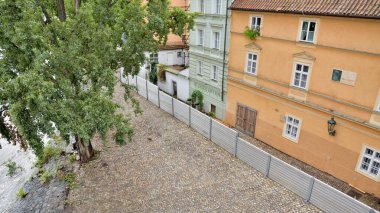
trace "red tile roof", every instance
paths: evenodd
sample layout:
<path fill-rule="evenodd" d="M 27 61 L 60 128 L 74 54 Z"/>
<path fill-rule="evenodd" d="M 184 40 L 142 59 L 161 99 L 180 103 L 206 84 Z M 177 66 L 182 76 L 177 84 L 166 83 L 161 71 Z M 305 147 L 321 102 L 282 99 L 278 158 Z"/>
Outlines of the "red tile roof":
<path fill-rule="evenodd" d="M 265 12 L 283 13 L 304 14 L 314 15 L 335 16 L 348 17 L 371 18 L 380 19 L 380 0 L 234 0 L 231 6 L 231 10 L 243 10 Z"/>

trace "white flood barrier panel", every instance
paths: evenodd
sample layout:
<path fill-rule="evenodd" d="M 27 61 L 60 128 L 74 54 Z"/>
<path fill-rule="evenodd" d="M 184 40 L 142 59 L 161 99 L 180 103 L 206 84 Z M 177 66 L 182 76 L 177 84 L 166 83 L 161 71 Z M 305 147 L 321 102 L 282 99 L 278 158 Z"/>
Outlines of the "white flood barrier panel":
<path fill-rule="evenodd" d="M 128 84 L 132 86 L 136 86 L 136 80 L 137 76 L 128 75 L 127 81 L 127 85 Z"/>
<path fill-rule="evenodd" d="M 189 108 L 190 106 L 176 99 L 173 99 L 174 109 L 174 116 L 181 121 L 189 125 L 190 119 L 190 110 Z"/>
<path fill-rule="evenodd" d="M 145 98 L 147 98 L 147 84 L 146 80 L 145 80 L 142 78 L 137 76 L 137 84 L 138 94 L 144 97 Z"/>
<path fill-rule="evenodd" d="M 150 101 L 157 106 L 159 106 L 158 95 L 159 90 L 157 86 L 148 81 L 147 83 L 148 89 L 148 100 Z"/>
<path fill-rule="evenodd" d="M 369 213 L 371 210 L 371 208 L 332 187 L 324 183 L 319 180 L 315 180 L 313 187 L 313 190 L 311 195 L 310 202 L 322 210 L 326 212 L 337 213 Z"/>
<path fill-rule="evenodd" d="M 201 112 L 193 108 L 191 108 L 191 127 L 197 131 L 204 136 L 208 138 L 210 138 L 210 117 L 209 117 Z"/>
<path fill-rule="evenodd" d="M 312 182 L 313 177 L 298 169 L 290 165 L 279 159 L 272 156 L 270 164 L 269 177 L 273 180 L 279 183 L 298 195 L 307 200 L 310 194 L 310 190 Z"/>
<path fill-rule="evenodd" d="M 160 108 L 169 113 L 171 114 L 173 113 L 172 109 L 173 110 L 172 106 L 173 100 L 172 100 L 173 98 L 169 95 L 168 95 L 165 93 L 161 91 L 159 93 L 160 97 L 159 95 L 160 103 Z"/>
<path fill-rule="evenodd" d="M 237 157 L 255 169 L 259 171 L 265 175 L 267 171 L 270 161 L 271 155 L 263 151 L 244 140 L 240 138 L 238 139 L 237 150 Z"/>
<path fill-rule="evenodd" d="M 213 119 L 212 122 L 211 140 L 215 143 L 222 147 L 226 150 L 233 155 L 235 154 L 236 150 L 235 151 L 236 147 L 238 133 L 234 130 L 218 122 Z"/>

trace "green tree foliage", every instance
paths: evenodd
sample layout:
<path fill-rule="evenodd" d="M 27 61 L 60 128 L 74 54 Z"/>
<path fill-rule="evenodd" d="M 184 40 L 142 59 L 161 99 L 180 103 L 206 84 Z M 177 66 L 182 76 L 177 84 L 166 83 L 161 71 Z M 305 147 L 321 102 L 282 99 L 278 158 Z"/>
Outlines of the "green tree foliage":
<path fill-rule="evenodd" d="M 121 107 L 111 101 L 117 79 L 115 73 L 118 68 L 124 67 L 127 74 L 136 74 L 145 60 L 144 51 L 156 52 L 159 45 L 164 45 L 170 32 L 180 35 L 186 30 L 192 28 L 194 15 L 177 9 L 169 10 L 168 0 L 149 0 L 145 6 L 141 0 L 30 0 L 0 0 L 0 60 L 0 104 L 8 104 L 10 115 L 20 134 L 30 145 L 38 156 L 43 156 L 43 144 L 41 140 L 42 133 L 52 136 L 56 127 L 64 139 L 74 135 L 82 163 L 88 161 L 93 155 L 91 140 L 96 133 L 104 137 L 111 130 L 115 130 L 114 137 L 117 143 L 122 144 L 134 134 L 129 120 L 115 111 Z"/>
<path fill-rule="evenodd" d="M 158 77 L 157 70 L 158 64 L 154 62 L 153 62 L 150 64 L 151 68 L 151 69 L 149 73 L 149 81 L 156 85 L 157 85 Z"/>

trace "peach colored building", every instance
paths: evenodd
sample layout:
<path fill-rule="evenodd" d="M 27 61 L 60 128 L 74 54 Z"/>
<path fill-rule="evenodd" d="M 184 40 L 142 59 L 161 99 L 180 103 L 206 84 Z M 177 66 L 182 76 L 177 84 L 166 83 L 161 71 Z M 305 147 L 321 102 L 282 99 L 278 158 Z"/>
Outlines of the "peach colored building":
<path fill-rule="evenodd" d="M 330 1 L 316 0 L 312 1 L 300 0 L 234 0 L 232 7 L 228 80 L 227 105 L 225 122 L 294 157 L 334 176 L 361 190 L 380 197 L 380 13 L 379 0 L 354 0 Z M 252 41 L 244 35 L 245 26 L 259 30 L 260 36 Z M 328 121 L 337 123 L 334 130 L 328 131 Z"/>

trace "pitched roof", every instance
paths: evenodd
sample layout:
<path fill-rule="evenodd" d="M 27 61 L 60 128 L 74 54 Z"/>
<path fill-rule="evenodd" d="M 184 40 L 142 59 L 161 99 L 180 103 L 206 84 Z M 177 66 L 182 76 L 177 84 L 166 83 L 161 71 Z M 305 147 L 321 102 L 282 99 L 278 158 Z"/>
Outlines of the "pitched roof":
<path fill-rule="evenodd" d="M 380 0 L 234 0 L 231 6 L 231 10 L 243 10 L 265 12 L 283 13 L 304 14 L 314 15 L 333 16 L 347 17 L 370 18 L 380 19 Z"/>

